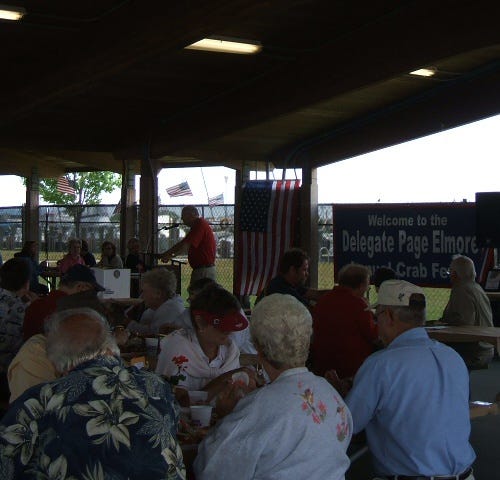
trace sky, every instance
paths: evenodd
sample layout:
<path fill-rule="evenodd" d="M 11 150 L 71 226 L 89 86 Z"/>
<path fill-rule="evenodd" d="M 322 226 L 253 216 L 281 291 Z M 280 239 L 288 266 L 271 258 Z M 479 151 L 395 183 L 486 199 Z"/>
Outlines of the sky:
<path fill-rule="evenodd" d="M 318 194 L 320 203 L 405 203 L 474 201 L 476 192 L 500 191 L 500 115 L 484 120 L 360 156 L 344 160 L 318 169 Z M 160 204 L 203 204 L 208 202 L 208 198 L 224 193 L 225 203 L 234 203 L 235 171 L 224 167 L 162 169 L 158 177 Z M 0 206 L 17 206 L 25 203 L 25 190 L 20 176 L 0 176 Z M 187 180 L 194 196 L 170 198 L 166 192 L 166 188 Z M 101 204 L 116 204 L 120 197 L 120 188 L 110 194 L 103 194 Z M 287 178 L 295 178 L 295 171 L 287 171 Z M 281 171 L 274 172 L 277 179 L 281 178 Z M 138 180 L 136 176 L 137 195 L 139 195 Z M 300 179 L 300 170 L 296 175 Z"/>

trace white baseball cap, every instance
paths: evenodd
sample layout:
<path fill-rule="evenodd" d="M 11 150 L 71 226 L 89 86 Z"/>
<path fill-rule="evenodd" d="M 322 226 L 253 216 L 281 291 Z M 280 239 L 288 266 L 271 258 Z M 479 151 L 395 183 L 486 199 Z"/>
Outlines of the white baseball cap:
<path fill-rule="evenodd" d="M 395 279 L 384 281 L 380 286 L 377 301 L 373 306 L 374 308 L 378 305 L 397 306 L 405 307 L 410 305 L 410 298 L 412 294 L 418 294 L 425 295 L 422 288 L 409 282 L 402 280 Z"/>

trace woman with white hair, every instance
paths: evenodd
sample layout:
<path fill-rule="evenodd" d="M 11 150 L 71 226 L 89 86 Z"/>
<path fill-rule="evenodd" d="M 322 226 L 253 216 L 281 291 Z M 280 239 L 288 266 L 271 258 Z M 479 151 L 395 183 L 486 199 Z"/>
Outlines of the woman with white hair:
<path fill-rule="evenodd" d="M 205 439 L 200 445 L 194 467 L 196 478 L 200 480 L 235 478 L 242 480 L 258 478 L 270 478 L 277 479 L 302 478 L 325 480 L 342 480 L 350 463 L 346 453 L 352 434 L 352 420 L 349 410 L 336 390 L 324 378 L 313 375 L 305 366 L 312 332 L 312 318 L 306 307 L 291 295 L 273 294 L 262 299 L 253 311 L 250 329 L 259 358 L 272 383 L 254 391 L 239 401 L 235 407 Z"/>
<path fill-rule="evenodd" d="M 142 295 L 146 309 L 141 316 L 139 322 L 135 321 L 129 322 L 127 329 L 132 332 L 136 332 L 142 334 L 158 334 L 164 326 L 173 323 L 184 310 L 184 304 L 182 299 L 176 292 L 177 282 L 174 272 L 162 267 L 157 267 L 145 273 L 142 277 Z"/>

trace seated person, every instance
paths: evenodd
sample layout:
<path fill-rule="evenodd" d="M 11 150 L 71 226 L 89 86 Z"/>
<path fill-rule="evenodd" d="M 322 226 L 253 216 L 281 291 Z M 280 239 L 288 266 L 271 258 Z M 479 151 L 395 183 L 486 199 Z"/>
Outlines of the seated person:
<path fill-rule="evenodd" d="M 140 243 L 138 238 L 133 237 L 128 240 L 127 244 L 128 254 L 126 258 L 124 263 L 125 267 L 130 269 L 132 273 L 143 273 L 145 270 L 145 263 L 143 255 L 140 252 Z"/>
<path fill-rule="evenodd" d="M 73 266 L 78 264 L 85 265 L 84 260 L 81 255 L 81 241 L 75 238 L 71 238 L 68 243 L 68 252 L 58 263 L 59 269 L 62 274 L 64 274 Z"/>
<path fill-rule="evenodd" d="M 16 354 L 23 342 L 22 333 L 22 327 L 25 314 L 25 310 L 29 303 L 30 298 L 36 298 L 34 294 L 29 295 L 30 266 L 23 258 L 14 258 L 5 262 L 0 269 L 0 401 L 8 400 L 7 370 L 10 363 Z"/>
<path fill-rule="evenodd" d="M 81 295 L 75 296 L 72 300 L 79 299 L 81 303 L 78 305 L 73 304 L 72 307 L 81 306 L 88 306 L 94 308 L 95 304 L 98 300 L 96 296 L 97 292 L 106 290 L 96 280 L 94 273 L 92 270 L 83 265 L 77 264 L 70 268 L 60 280 L 59 288 L 50 292 L 47 296 L 37 299 L 29 305 L 26 311 L 23 326 L 23 337 L 25 341 L 32 336 L 44 332 L 44 323 L 47 317 L 54 312 L 65 297 L 80 294 L 84 292 L 90 291 L 93 295 L 81 297 Z"/>
<path fill-rule="evenodd" d="M 312 312 L 313 320 L 312 364 L 314 373 L 323 376 L 327 370 L 335 369 L 341 378 L 353 377 L 365 359 L 375 351 L 375 346 L 378 339 L 378 331 L 371 311 L 365 296 L 369 286 L 370 272 L 367 267 L 356 264 L 347 264 L 339 271 L 338 278 L 339 284 L 332 290 L 321 297 Z"/>
<path fill-rule="evenodd" d="M 24 258 L 30 266 L 30 291 L 39 294 L 45 295 L 49 291 L 47 286 L 39 283 L 39 275 L 43 272 L 38 261 L 38 242 L 34 241 L 26 241 L 21 251 L 14 254 L 14 258 Z"/>
<path fill-rule="evenodd" d="M 109 241 L 104 241 L 101 248 L 102 253 L 101 260 L 98 262 L 97 267 L 102 268 L 108 268 L 123 269 L 123 263 L 121 258 L 116 252 L 116 248 L 115 244 Z"/>
<path fill-rule="evenodd" d="M 311 314 L 298 300 L 289 295 L 273 294 L 261 300 L 254 310 L 250 327 L 253 341 L 258 351 L 259 359 L 272 382 L 239 400 L 231 413 L 227 414 L 200 444 L 194 466 L 195 478 L 202 480 L 218 480 L 223 472 L 230 472 L 230 478 L 245 480 L 254 479 L 318 479 L 343 480 L 350 461 L 346 453 L 351 438 L 353 425 L 350 413 L 340 395 L 325 379 L 314 375 L 305 367 L 312 330 Z M 237 399 L 235 387 L 231 387 L 221 394 L 220 402 L 234 403 Z"/>
<path fill-rule="evenodd" d="M 489 299 L 480 285 L 475 281 L 476 273 L 473 261 L 468 256 L 458 255 L 453 257 L 449 270 L 450 274 L 451 289 L 449 301 L 444 310 L 442 318 L 443 322 L 452 325 L 472 325 L 486 327 L 493 327 L 493 320 L 492 311 Z M 491 344 L 483 342 L 457 342 L 449 345 L 461 355 L 469 369 L 482 368 L 492 361 L 494 354 L 494 348 Z"/>
<path fill-rule="evenodd" d="M 248 327 L 240 331 L 231 332 L 230 337 L 238 347 L 241 353 L 255 354 L 256 352 L 251 340 L 249 327 Z M 206 277 L 195 281 L 189 285 L 188 290 L 189 295 L 188 300 L 190 303 L 207 285 L 218 285 L 215 281 L 210 278 Z M 179 317 L 174 322 L 177 327 L 187 329 L 191 329 L 193 328 L 190 309 L 185 309 Z M 240 313 L 246 318 L 243 309 L 240 309 Z"/>
<path fill-rule="evenodd" d="M 311 300 L 316 301 L 328 290 L 317 290 L 305 287 L 305 284 L 309 275 L 309 257 L 303 250 L 296 248 L 292 248 L 284 253 L 280 261 L 279 268 L 279 274 L 271 280 L 263 292 L 261 296 L 269 295 L 275 293 L 279 293 L 292 295 L 307 307 L 311 307 Z"/>
<path fill-rule="evenodd" d="M 126 368 L 121 362 L 118 348 L 105 319 L 92 309 L 80 308 L 54 314 L 50 319 L 47 341 L 47 354 L 61 378 L 32 387 L 12 404 L 0 423 L 0 462 L 4 479 L 31 478 L 44 478 L 137 480 L 157 478 L 177 480 L 186 479 L 181 450 L 176 438 L 178 417 L 170 387 L 156 375 L 133 367 Z"/>
<path fill-rule="evenodd" d="M 228 336 L 232 332 L 245 329 L 248 325 L 248 321 L 239 313 L 241 308 L 236 298 L 228 291 L 217 285 L 208 285 L 192 300 L 190 309 L 192 318 L 193 329 L 182 330 L 176 330 L 161 341 L 156 373 L 167 376 L 171 382 L 188 390 L 207 390 L 209 394 L 209 399 L 216 395 L 224 385 L 223 381 L 229 377 L 226 373 L 239 369 L 239 351 L 236 345 Z"/>
<path fill-rule="evenodd" d="M 161 328 L 167 325 L 175 327 L 174 322 L 184 310 L 184 303 L 181 297 L 176 293 L 177 282 L 174 272 L 162 267 L 157 267 L 145 273 L 142 278 L 142 297 L 145 303 L 146 309 L 142 314 L 139 321 L 131 320 L 126 327 L 130 331 L 145 335 L 159 333 Z"/>
<path fill-rule="evenodd" d="M 89 250 L 88 244 L 87 241 L 83 240 L 81 242 L 81 255 L 84 261 L 86 266 L 91 267 L 95 267 L 97 262 L 94 256 Z"/>
<path fill-rule="evenodd" d="M 46 349 L 46 341 L 47 327 L 45 333 L 39 333 L 32 336 L 22 345 L 19 351 L 10 364 L 8 368 L 8 382 L 10 394 L 10 403 L 14 402 L 17 398 L 30 388 L 41 383 L 55 380 L 58 376 L 54 366 L 47 356 Z"/>
<path fill-rule="evenodd" d="M 386 347 L 367 358 L 354 378 L 354 385 L 346 397 L 346 402 L 352 414 L 354 433 L 365 431 L 377 478 L 422 478 L 474 480 L 471 467 L 476 457 L 469 441 L 471 429 L 469 407 L 469 377 L 464 362 L 454 350 L 443 344 L 430 339 L 424 327 L 426 315 L 426 301 L 423 289 L 403 280 L 387 280 L 381 284 L 375 314 L 377 318 L 380 338 Z"/>
<path fill-rule="evenodd" d="M 130 269 L 131 273 L 140 274 L 145 272 L 146 270 L 144 255 L 140 251 L 140 244 L 139 239 L 133 237 L 128 240 L 127 244 L 128 254 L 126 258 L 125 257 L 124 267 Z M 140 278 L 131 278 L 131 297 L 135 298 L 139 297 L 140 293 Z"/>
<path fill-rule="evenodd" d="M 387 280 L 397 279 L 397 274 L 392 268 L 388 267 L 380 267 L 374 271 L 371 277 L 371 282 L 374 286 L 376 292 L 378 292 L 381 284 L 382 283 Z"/>

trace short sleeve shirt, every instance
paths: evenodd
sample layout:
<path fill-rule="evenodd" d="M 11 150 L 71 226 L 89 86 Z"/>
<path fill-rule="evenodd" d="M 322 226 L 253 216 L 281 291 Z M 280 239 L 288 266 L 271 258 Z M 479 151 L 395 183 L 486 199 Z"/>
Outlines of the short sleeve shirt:
<path fill-rule="evenodd" d="M 213 265 L 215 264 L 216 248 L 215 238 L 212 229 L 206 220 L 200 217 L 196 221 L 184 239 L 183 242 L 189 243 L 188 258 L 189 263 L 192 268 L 198 268 Z"/>

